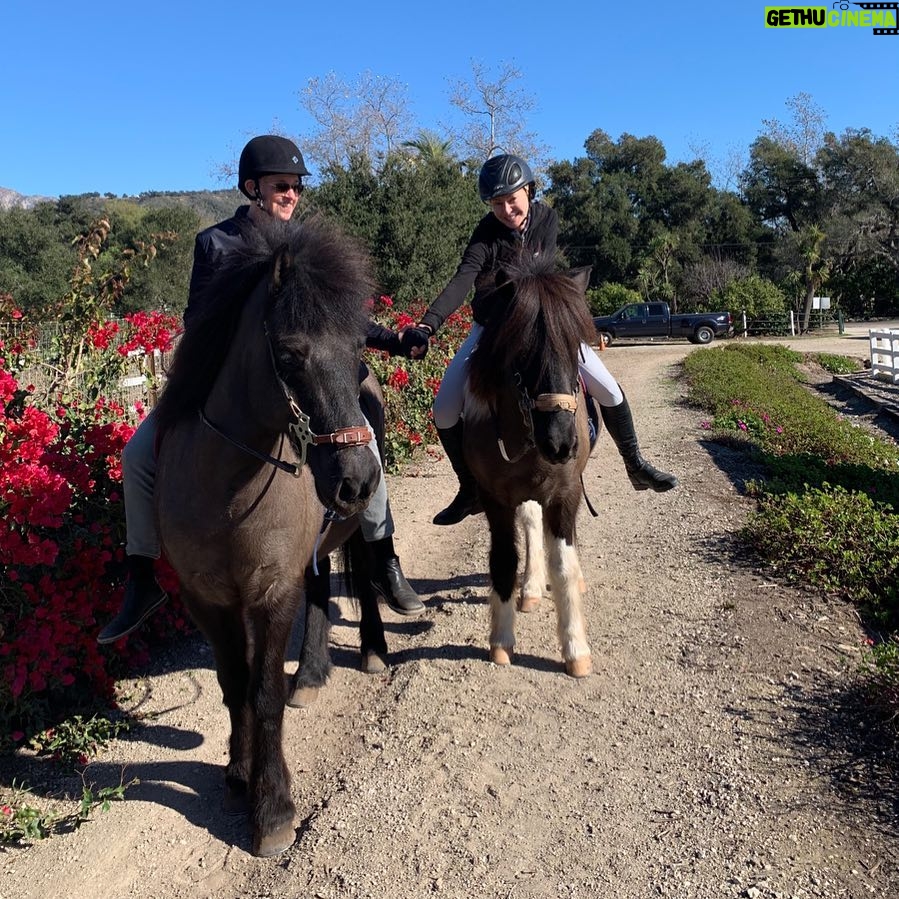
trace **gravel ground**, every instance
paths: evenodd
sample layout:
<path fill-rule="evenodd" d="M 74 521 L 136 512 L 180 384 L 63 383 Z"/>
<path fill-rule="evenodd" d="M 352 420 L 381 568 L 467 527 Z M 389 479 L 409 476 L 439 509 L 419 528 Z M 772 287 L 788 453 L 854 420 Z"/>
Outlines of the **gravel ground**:
<path fill-rule="evenodd" d="M 277 860 L 251 857 L 245 823 L 219 812 L 228 726 L 208 651 L 198 638 L 172 647 L 145 676 L 123 685 L 124 706 L 144 716 L 142 725 L 110 747 L 85 775 L 98 786 L 139 779 L 114 806 L 77 831 L 0 858 L 0 897 L 249 897 L 510 899 L 691 897 L 695 899 L 899 896 L 899 808 L 894 747 L 883 737 L 864 704 L 855 672 L 866 636 L 850 607 L 776 583 L 741 552 L 735 536 L 752 507 L 739 490 L 748 473 L 735 453 L 704 441 L 700 414 L 685 407 L 673 374 L 689 345 L 614 346 L 603 357 L 630 397 L 646 457 L 679 476 L 682 487 L 663 495 L 633 492 L 610 442 L 602 441 L 587 468 L 586 488 L 599 517 L 582 510 L 578 528 L 581 563 L 588 582 L 586 614 L 596 673 L 582 681 L 568 678 L 561 668 L 551 599 L 518 620 L 515 665 L 500 669 L 487 662 L 486 533 L 482 516 L 450 529 L 433 527 L 431 517 L 454 493 L 451 472 L 443 457 L 426 459 L 389 485 L 404 570 L 427 601 L 427 615 L 410 622 L 384 610 L 392 663 L 386 675 L 365 677 L 358 669 L 356 615 L 347 602 L 335 600 L 334 675 L 317 704 L 307 711 L 287 709 L 285 742 L 299 815 L 297 842 Z M 867 356 L 867 344 L 854 337 L 793 343 L 796 347 Z M 876 410 L 854 412 L 831 390 L 832 400 L 875 424 Z"/>

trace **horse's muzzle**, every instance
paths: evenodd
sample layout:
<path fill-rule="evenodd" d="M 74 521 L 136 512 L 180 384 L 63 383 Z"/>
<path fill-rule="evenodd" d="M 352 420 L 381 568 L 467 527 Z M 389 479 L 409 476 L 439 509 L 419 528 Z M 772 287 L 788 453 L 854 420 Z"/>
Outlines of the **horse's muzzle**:
<path fill-rule="evenodd" d="M 578 445 L 578 434 L 574 416 L 568 413 L 558 413 L 546 417 L 542 422 L 535 422 L 535 442 L 540 453 L 547 461 L 553 464 L 563 464 L 568 462 L 577 455 Z"/>
<path fill-rule="evenodd" d="M 337 448 L 321 447 L 310 453 L 310 462 L 319 498 L 324 506 L 345 518 L 365 509 L 377 490 L 381 476 L 380 467 L 371 449 L 366 446 Z"/>

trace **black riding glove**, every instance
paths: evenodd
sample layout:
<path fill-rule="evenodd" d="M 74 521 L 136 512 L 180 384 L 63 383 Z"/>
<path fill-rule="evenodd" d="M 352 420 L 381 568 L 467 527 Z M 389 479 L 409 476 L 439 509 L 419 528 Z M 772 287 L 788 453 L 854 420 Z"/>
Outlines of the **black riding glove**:
<path fill-rule="evenodd" d="M 401 352 L 406 358 L 413 358 L 412 352 L 415 349 L 420 349 L 421 353 L 413 357 L 416 359 L 423 359 L 427 352 L 429 344 L 429 337 L 428 333 L 425 329 L 416 327 L 407 327 L 404 331 L 400 340 Z"/>

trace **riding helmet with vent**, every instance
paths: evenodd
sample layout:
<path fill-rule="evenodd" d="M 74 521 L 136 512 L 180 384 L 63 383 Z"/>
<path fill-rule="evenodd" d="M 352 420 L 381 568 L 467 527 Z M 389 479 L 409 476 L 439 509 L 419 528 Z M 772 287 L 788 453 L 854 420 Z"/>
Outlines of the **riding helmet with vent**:
<path fill-rule="evenodd" d="M 480 197 L 485 202 L 489 202 L 493 199 L 513 193 L 525 185 L 533 185 L 535 180 L 530 168 L 525 160 L 515 155 L 505 154 L 490 158 L 484 164 L 479 175 L 478 184 Z"/>
<path fill-rule="evenodd" d="M 309 175 L 299 148 L 289 139 L 276 135 L 263 135 L 252 138 L 245 146 L 239 159 L 238 187 L 246 196 L 250 197 L 245 188 L 246 181 L 251 179 L 257 181 L 260 176 L 271 174 L 294 174 L 300 177 Z"/>

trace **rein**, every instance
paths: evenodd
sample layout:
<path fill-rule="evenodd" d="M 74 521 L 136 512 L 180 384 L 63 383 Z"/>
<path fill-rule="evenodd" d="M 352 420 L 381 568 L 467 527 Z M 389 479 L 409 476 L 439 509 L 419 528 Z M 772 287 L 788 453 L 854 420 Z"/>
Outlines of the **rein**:
<path fill-rule="evenodd" d="M 278 373 L 267 324 L 265 322 L 264 329 L 269 356 L 275 376 L 281 388 L 294 420 L 287 427 L 291 444 L 298 453 L 299 459 L 298 463 L 287 462 L 256 450 L 229 435 L 209 420 L 202 409 L 198 411 L 200 420 L 214 432 L 236 447 L 254 457 L 296 477 L 300 477 L 306 462 L 308 447 L 321 445 L 358 446 L 370 444 L 373 432 L 366 426 L 359 426 L 340 428 L 327 434 L 317 434 L 311 430 L 309 414 L 304 413 L 296 401 L 291 390 Z"/>

